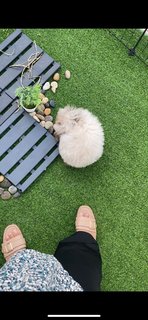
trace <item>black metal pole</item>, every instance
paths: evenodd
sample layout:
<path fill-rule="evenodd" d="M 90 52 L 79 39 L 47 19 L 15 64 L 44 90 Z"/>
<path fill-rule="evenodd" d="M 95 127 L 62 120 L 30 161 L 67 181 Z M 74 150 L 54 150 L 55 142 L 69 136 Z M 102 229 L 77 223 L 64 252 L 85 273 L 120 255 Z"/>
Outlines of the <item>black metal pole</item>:
<path fill-rule="evenodd" d="M 135 50 L 137 46 L 141 40 L 147 30 L 148 29 L 144 29 L 143 33 L 142 33 L 137 42 L 133 48 L 129 49 L 128 54 L 132 56 L 134 56 L 136 52 Z"/>

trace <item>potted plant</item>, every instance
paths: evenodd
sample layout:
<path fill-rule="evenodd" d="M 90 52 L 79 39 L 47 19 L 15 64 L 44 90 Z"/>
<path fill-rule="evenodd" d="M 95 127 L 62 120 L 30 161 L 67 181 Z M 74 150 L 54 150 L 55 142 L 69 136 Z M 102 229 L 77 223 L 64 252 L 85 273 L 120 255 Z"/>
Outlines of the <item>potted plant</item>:
<path fill-rule="evenodd" d="M 36 83 L 36 84 L 32 86 L 20 87 L 16 89 L 15 94 L 19 99 L 19 108 L 23 108 L 28 112 L 34 112 L 38 105 L 41 104 L 41 100 L 42 101 L 39 95 L 40 95 L 41 91 L 41 85 L 38 83 Z"/>

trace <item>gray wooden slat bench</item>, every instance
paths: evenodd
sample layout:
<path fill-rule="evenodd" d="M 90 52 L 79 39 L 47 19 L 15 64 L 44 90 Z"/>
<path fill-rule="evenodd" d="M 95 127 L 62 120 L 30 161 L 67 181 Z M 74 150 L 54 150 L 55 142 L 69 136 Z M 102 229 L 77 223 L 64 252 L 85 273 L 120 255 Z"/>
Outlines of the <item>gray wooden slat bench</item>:
<path fill-rule="evenodd" d="M 26 190 L 35 180 L 50 164 L 58 155 L 58 147 L 56 139 L 54 137 L 23 109 L 18 111 L 17 108 L 15 93 L 16 88 L 20 86 L 21 68 L 13 68 L 9 65 L 16 64 L 20 64 L 25 63 L 32 53 L 34 53 L 34 42 L 24 34 L 18 28 L 0 44 L 0 49 L 6 53 L 14 53 L 11 55 L 6 55 L 0 51 L 0 173 L 4 175 L 14 185 L 22 192 Z M 56 62 L 38 46 L 36 46 L 37 52 L 42 54 L 40 58 L 33 66 L 33 79 L 29 77 L 29 71 L 25 71 L 23 83 L 25 85 L 31 85 L 36 78 L 41 77 L 40 83 L 43 84 L 60 68 L 60 63 Z"/>

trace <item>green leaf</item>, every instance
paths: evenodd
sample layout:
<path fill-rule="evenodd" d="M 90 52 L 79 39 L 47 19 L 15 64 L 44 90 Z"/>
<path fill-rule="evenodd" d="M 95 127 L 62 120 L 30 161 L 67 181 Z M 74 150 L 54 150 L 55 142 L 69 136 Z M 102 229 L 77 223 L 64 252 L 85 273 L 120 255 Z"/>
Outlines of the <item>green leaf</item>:
<path fill-rule="evenodd" d="M 39 94 L 41 91 L 41 85 L 37 83 L 33 86 L 20 87 L 16 89 L 15 94 L 19 99 L 20 105 L 26 107 L 31 108 L 40 104 L 41 103 L 41 99 L 39 98 Z"/>

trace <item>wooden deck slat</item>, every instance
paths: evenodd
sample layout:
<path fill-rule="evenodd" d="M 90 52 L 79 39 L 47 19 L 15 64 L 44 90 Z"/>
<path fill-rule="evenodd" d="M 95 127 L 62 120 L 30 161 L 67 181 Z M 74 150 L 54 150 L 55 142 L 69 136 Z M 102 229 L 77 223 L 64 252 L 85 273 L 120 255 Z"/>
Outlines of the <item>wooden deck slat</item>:
<path fill-rule="evenodd" d="M 12 105 L 11 103 L 7 111 L 1 116 L 0 117 L 0 125 L 1 125 L 14 113 L 17 109 L 17 105 L 13 103 Z"/>
<path fill-rule="evenodd" d="M 1 138 L 0 152 L 0 156 L 1 156 L 17 141 L 21 136 L 21 135 L 25 133 L 25 131 L 31 127 L 35 121 L 30 115 L 27 120 L 26 122 L 26 117 L 23 116 L 7 133 Z"/>
<path fill-rule="evenodd" d="M 3 50 L 3 52 L 5 48 L 15 39 L 17 39 L 15 38 L 22 34 L 22 31 L 19 29 L 17 29 L 7 37 L 0 45 L 0 50 Z"/>
<path fill-rule="evenodd" d="M 9 179 L 12 180 L 15 185 L 17 185 L 42 159 L 54 146 L 57 142 L 55 140 L 51 135 L 47 135 L 45 139 L 30 153 L 29 157 L 28 157 L 20 163 L 14 171 L 9 175 Z"/>
<path fill-rule="evenodd" d="M 9 129 L 9 127 L 21 114 L 25 112 L 22 108 L 21 110 L 18 111 L 13 113 L 0 127 L 0 136 L 8 127 Z M 1 139 L 0 141 L 1 143 Z"/>
<path fill-rule="evenodd" d="M 23 68 L 19 67 L 8 67 L 4 73 L 0 76 L 0 88 L 4 90 L 9 84 L 20 76 L 22 72 Z M 25 55 L 18 56 L 18 60 L 14 63 L 17 64 L 27 64 L 27 60 L 34 51 L 32 46 L 28 51 L 23 54 Z M 43 50 L 37 46 L 37 51 L 42 54 Z"/>
<path fill-rule="evenodd" d="M 51 56 L 50 58 L 45 52 L 41 57 L 34 65 L 34 70 L 38 72 L 40 74 L 44 72 L 44 70 L 54 62 L 54 60 Z"/>
<path fill-rule="evenodd" d="M 0 167 L 3 174 L 5 174 L 22 158 L 35 144 L 41 137 L 45 135 L 47 131 L 43 128 L 37 124 L 32 130 L 32 131 L 27 134 L 8 154 L 4 157 L 0 163 Z"/>
<path fill-rule="evenodd" d="M 42 174 L 41 173 L 47 169 L 47 168 L 51 163 L 58 155 L 59 154 L 58 149 L 57 147 L 50 155 L 35 171 L 22 185 L 20 183 L 17 187 L 23 192 L 36 180 L 38 176 Z"/>
<path fill-rule="evenodd" d="M 13 99 L 8 96 L 5 92 L 4 92 L 0 94 L 0 117 L 2 112 L 13 100 Z"/>
<path fill-rule="evenodd" d="M 20 53 L 24 51 L 32 42 L 32 40 L 27 37 L 27 36 L 23 34 L 22 37 L 17 40 L 11 47 L 6 50 L 6 53 L 14 50 L 14 54 L 10 55 L 12 56 L 4 55 L 6 54 L 1 55 L 0 60 L 0 72 L 5 69 L 8 65 L 12 64 L 16 57 L 20 55 Z"/>

